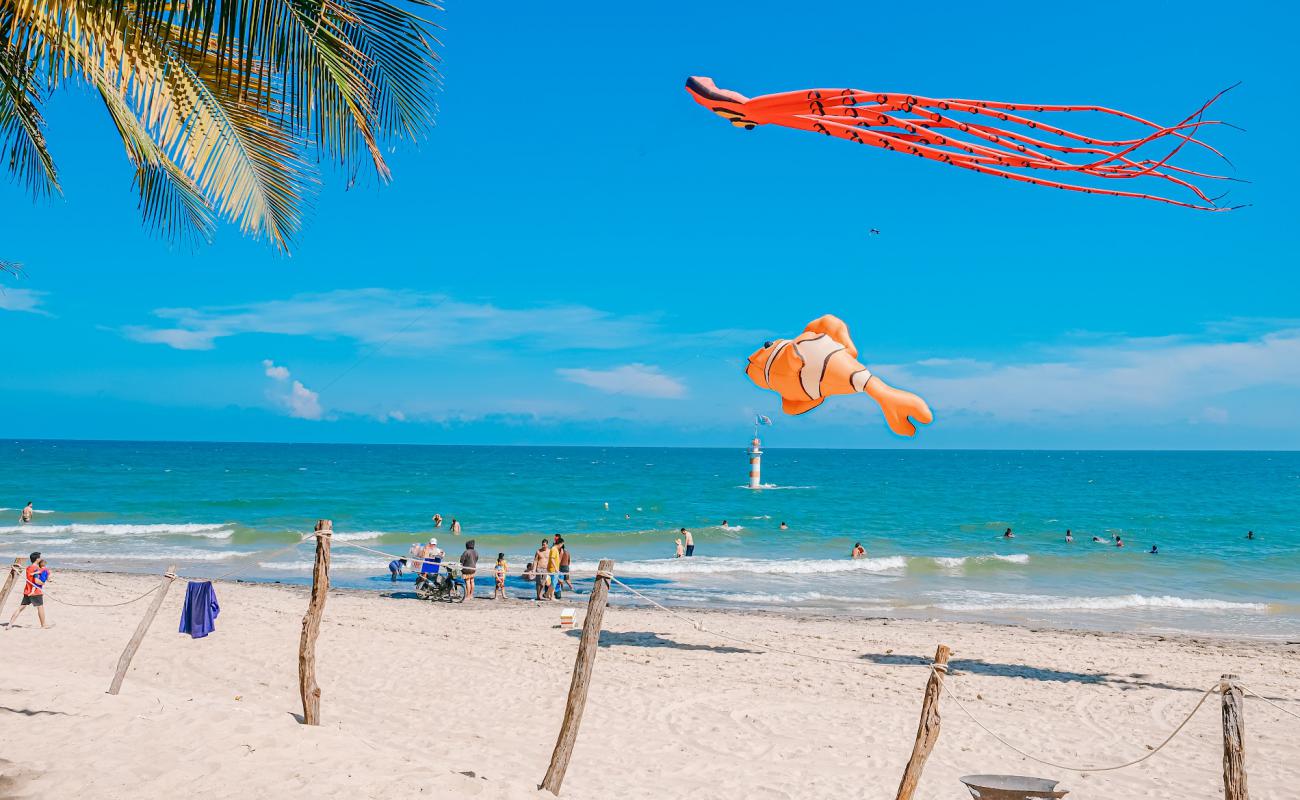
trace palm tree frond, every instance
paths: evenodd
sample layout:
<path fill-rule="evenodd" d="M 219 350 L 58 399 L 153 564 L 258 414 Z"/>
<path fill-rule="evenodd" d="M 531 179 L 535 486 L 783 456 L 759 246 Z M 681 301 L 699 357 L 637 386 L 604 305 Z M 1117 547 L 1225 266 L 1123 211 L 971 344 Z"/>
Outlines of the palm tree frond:
<path fill-rule="evenodd" d="M 39 109 L 41 97 L 36 70 L 19 49 L 5 45 L 0 48 L 0 154 L 12 176 L 19 182 L 25 184 L 35 199 L 61 191 L 54 161 L 48 150 L 44 134 L 44 121 Z"/>

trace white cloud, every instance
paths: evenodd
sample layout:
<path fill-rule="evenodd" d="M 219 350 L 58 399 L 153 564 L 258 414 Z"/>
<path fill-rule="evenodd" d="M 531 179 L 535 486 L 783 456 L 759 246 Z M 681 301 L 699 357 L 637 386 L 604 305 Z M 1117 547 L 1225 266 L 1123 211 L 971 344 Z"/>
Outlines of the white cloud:
<path fill-rule="evenodd" d="M 294 380 L 292 384 L 292 389 L 288 399 L 288 406 L 291 417 L 312 420 L 321 420 L 323 413 L 319 400 L 319 396 L 316 392 L 306 389 L 300 381 Z"/>
<path fill-rule="evenodd" d="M 1003 421 L 1038 422 L 1069 417 L 1094 417 L 1128 423 L 1145 414 L 1223 424 L 1232 418 L 1231 409 L 1246 397 L 1262 391 L 1271 395 L 1277 388 L 1300 389 L 1300 328 L 1287 328 L 1236 341 L 1207 341 L 1187 336 L 1110 339 L 1097 344 L 1067 348 L 1045 358 L 998 364 L 959 358 L 934 358 L 903 365 L 871 365 L 886 381 L 921 393 L 938 414 L 960 410 Z"/>
<path fill-rule="evenodd" d="M 266 395 L 278 406 L 286 410 L 291 417 L 310 420 L 319 420 L 323 418 L 323 409 L 320 403 L 318 393 L 308 389 L 298 380 L 290 381 L 291 374 L 287 367 L 276 365 L 272 359 L 263 359 L 262 364 L 264 375 L 273 381 Z"/>
<path fill-rule="evenodd" d="M 489 342 L 514 342 L 537 349 L 616 349 L 644 342 L 649 335 L 649 322 L 643 318 L 620 317 L 583 305 L 560 305 L 512 310 L 485 303 L 465 303 L 440 294 L 373 288 L 298 295 L 287 299 L 217 307 L 156 309 L 153 315 L 170 323 L 164 327 L 129 326 L 122 329 L 123 335 L 140 342 L 165 344 L 178 349 L 211 349 L 217 339 L 253 333 L 352 339 L 362 344 L 400 352 L 424 352 Z"/>
<path fill-rule="evenodd" d="M 275 365 L 273 361 L 269 359 L 264 359 L 262 363 L 266 376 L 278 381 L 286 381 L 290 376 L 289 370 L 285 367 Z"/>
<path fill-rule="evenodd" d="M 665 374 L 656 366 L 634 363 L 606 370 L 579 369 L 558 369 L 556 373 L 566 380 L 608 393 L 655 398 L 679 398 L 686 394 L 686 386 L 678 380 Z"/>
<path fill-rule="evenodd" d="M 49 316 L 49 312 L 39 308 L 46 293 L 38 291 L 25 289 L 6 288 L 0 290 L 0 310 L 27 312 Z"/>
<path fill-rule="evenodd" d="M 178 350 L 210 350 L 214 348 L 213 335 L 200 331 L 193 331 L 181 329 L 153 329 L 136 326 L 127 326 L 121 330 L 126 337 L 138 342 L 165 344 Z"/>

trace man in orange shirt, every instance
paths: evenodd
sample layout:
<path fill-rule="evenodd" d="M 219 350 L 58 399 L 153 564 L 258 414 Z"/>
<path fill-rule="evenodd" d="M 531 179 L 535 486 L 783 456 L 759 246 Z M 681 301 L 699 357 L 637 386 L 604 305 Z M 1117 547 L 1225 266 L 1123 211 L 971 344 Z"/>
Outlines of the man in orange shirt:
<path fill-rule="evenodd" d="M 38 552 L 32 552 L 30 556 L 30 562 L 25 571 L 25 580 L 22 601 L 18 608 L 11 617 L 9 624 L 13 628 L 17 619 L 27 605 L 31 605 L 36 607 L 41 628 L 51 627 L 46 622 L 43 605 L 43 586 L 42 569 L 39 563 L 42 555 Z"/>

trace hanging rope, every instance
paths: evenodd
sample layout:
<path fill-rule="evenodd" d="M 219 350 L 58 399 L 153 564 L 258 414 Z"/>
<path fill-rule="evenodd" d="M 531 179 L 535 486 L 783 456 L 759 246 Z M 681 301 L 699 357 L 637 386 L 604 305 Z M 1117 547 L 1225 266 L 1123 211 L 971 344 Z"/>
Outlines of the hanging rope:
<path fill-rule="evenodd" d="M 60 605 L 84 608 L 112 608 L 132 604 L 150 595 L 158 589 L 157 584 L 143 593 L 125 601 L 110 603 L 81 603 L 63 600 L 54 595 L 50 594 L 48 588 L 41 586 L 42 594 Z M 269 558 L 296 548 L 309 538 L 315 535 L 314 532 L 304 535 L 292 544 L 272 551 L 258 551 L 238 557 L 235 561 L 244 561 L 255 557 L 260 558 Z M 210 578 L 200 578 L 192 576 L 184 576 L 177 573 L 169 573 L 173 578 L 182 577 L 188 580 L 206 580 L 215 581 L 227 579 L 248 570 L 249 566 L 245 565 Z M 36 586 L 33 582 L 24 575 L 24 579 L 27 585 Z"/>
<path fill-rule="evenodd" d="M 1210 696 L 1216 692 L 1219 686 L 1217 682 L 1205 691 L 1197 703 L 1177 727 L 1156 747 L 1141 757 L 1121 764 L 1110 766 L 1092 766 L 1084 767 L 1061 764 L 1037 757 L 1020 749 L 992 730 L 976 717 L 949 688 L 946 682 L 941 682 L 944 691 L 975 724 L 1004 746 L 1030 760 L 1043 765 L 1075 772 L 1084 773 L 1114 771 L 1140 764 L 1158 753 L 1178 735 Z"/>
<path fill-rule="evenodd" d="M 1238 684 L 1244 690 L 1252 696 L 1262 701 L 1276 709 L 1295 718 L 1300 719 L 1300 714 L 1292 711 L 1280 705 L 1257 693 L 1248 687 Z"/>

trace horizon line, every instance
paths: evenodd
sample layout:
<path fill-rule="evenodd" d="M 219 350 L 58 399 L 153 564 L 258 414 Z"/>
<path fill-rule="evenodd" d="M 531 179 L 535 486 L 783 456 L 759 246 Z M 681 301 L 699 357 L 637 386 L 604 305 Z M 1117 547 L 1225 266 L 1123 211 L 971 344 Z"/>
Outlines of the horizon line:
<path fill-rule="evenodd" d="M 416 442 L 331 442 L 309 441 L 189 439 L 35 438 L 1 437 L 15 444 L 28 443 L 181 444 L 244 445 L 269 445 L 375 447 L 513 448 L 640 449 L 725 450 L 748 446 L 748 441 L 732 446 L 704 445 L 569 444 L 434 443 Z M 1300 449 L 1206 448 L 1081 448 L 1059 447 L 1028 448 L 950 447 L 940 448 L 920 446 L 908 449 L 896 447 L 788 447 L 763 445 L 770 450 L 853 451 L 876 452 L 1062 452 L 1088 453 L 1101 452 L 1124 453 L 1258 453 L 1281 454 L 1300 453 Z"/>

